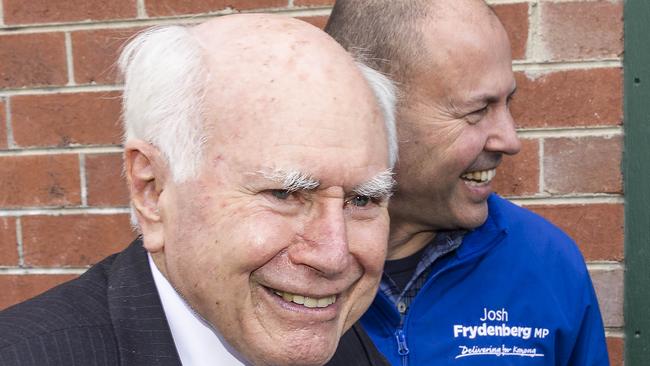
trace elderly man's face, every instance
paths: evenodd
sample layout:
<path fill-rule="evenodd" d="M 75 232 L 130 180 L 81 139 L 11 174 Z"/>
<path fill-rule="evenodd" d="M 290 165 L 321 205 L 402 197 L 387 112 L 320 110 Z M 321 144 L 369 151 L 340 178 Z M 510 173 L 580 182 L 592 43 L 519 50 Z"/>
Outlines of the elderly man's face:
<path fill-rule="evenodd" d="M 386 139 L 379 113 L 371 99 L 350 97 L 345 102 L 327 93 L 318 99 L 318 93 L 297 89 L 293 92 L 286 91 L 288 101 L 276 101 L 274 107 L 260 100 L 258 105 L 233 106 L 232 121 L 212 126 L 214 132 L 208 141 L 199 178 L 189 182 L 167 187 L 160 196 L 161 217 L 164 223 L 164 253 L 167 275 L 173 285 L 197 312 L 216 327 L 227 341 L 256 364 L 322 364 L 333 354 L 340 336 L 365 310 L 374 297 L 385 257 L 389 221 L 385 198 L 370 181 L 375 177 L 387 184 L 391 180 L 381 176 L 388 169 Z"/>

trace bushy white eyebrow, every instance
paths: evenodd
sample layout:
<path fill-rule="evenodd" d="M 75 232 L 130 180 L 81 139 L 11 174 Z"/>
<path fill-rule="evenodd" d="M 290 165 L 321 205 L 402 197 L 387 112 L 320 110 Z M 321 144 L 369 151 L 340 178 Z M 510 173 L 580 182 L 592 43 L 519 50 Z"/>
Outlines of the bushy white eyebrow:
<path fill-rule="evenodd" d="M 318 188 L 321 183 L 306 173 L 295 170 L 288 171 L 282 170 L 275 170 L 270 172 L 266 171 L 259 171 L 258 173 L 268 180 L 274 181 L 282 184 L 282 189 L 292 192 L 303 190 L 314 190 Z"/>
<path fill-rule="evenodd" d="M 282 184 L 282 189 L 292 192 L 303 190 L 315 190 L 321 185 L 320 181 L 313 178 L 310 174 L 295 170 L 285 171 L 287 170 L 276 170 L 272 171 L 258 171 L 257 173 L 261 175 L 266 179 L 277 182 Z M 365 182 L 354 187 L 351 191 L 355 194 L 385 200 L 389 198 L 393 194 L 396 182 L 393 177 L 394 174 L 389 168 Z"/>
<path fill-rule="evenodd" d="M 389 169 L 378 174 L 371 179 L 357 186 L 353 190 L 354 193 L 360 195 L 380 199 L 389 199 L 394 190 L 396 182 L 393 177 L 394 173 Z"/>

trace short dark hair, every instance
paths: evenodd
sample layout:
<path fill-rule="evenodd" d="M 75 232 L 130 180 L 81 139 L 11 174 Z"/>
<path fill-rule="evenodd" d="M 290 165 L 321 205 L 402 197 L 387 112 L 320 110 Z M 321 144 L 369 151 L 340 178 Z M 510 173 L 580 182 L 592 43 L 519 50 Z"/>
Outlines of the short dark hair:
<path fill-rule="evenodd" d="M 424 26 L 444 17 L 454 17 L 463 16 L 466 5 L 479 5 L 473 11 L 486 11 L 491 21 L 499 22 L 497 16 L 484 0 L 337 0 L 334 6 L 325 30 L 358 60 L 390 77 L 403 87 L 414 77 L 421 64 L 435 62 L 429 57 L 429 50 L 424 43 Z"/>
<path fill-rule="evenodd" d="M 392 78 L 399 83 L 403 83 L 410 77 L 415 64 L 424 58 L 426 51 L 422 46 L 422 35 L 418 21 L 427 17 L 430 10 L 432 0 L 410 0 L 406 1 L 384 0 L 337 0 L 325 28 L 326 32 L 336 40 L 358 60 Z"/>

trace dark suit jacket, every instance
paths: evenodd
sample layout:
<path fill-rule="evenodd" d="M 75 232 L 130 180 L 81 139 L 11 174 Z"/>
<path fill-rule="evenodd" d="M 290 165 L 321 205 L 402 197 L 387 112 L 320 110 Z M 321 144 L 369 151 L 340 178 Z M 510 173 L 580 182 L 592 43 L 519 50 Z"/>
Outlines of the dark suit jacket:
<path fill-rule="evenodd" d="M 40 366 L 51 365 L 67 366 L 72 365 L 86 366 L 97 365 L 115 366 L 181 365 L 150 269 L 146 253 L 140 241 L 135 241 L 124 251 L 109 257 L 91 268 L 78 278 L 54 288 L 32 299 L 0 312 L 0 366 L 27 365 Z M 388 365 L 359 326 L 354 326 L 341 340 L 337 353 L 328 365 Z"/>

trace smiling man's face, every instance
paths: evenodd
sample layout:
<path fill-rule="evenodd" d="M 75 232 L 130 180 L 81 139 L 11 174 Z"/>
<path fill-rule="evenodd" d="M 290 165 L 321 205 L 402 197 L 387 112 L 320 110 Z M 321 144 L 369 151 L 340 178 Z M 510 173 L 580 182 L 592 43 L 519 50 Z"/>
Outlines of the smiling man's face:
<path fill-rule="evenodd" d="M 398 190 L 391 204 L 391 215 L 393 222 L 407 222 L 417 227 L 435 231 L 461 228 L 470 229 L 480 226 L 487 218 L 487 198 L 492 191 L 491 182 L 504 155 L 516 154 L 520 149 L 520 143 L 516 135 L 515 125 L 509 110 L 509 102 L 515 90 L 515 81 L 511 66 L 510 45 L 505 31 L 495 16 L 490 23 L 481 4 L 480 21 L 467 20 L 459 26 L 460 15 L 449 16 L 437 21 L 423 20 L 423 39 L 430 56 L 413 71 L 417 76 L 406 83 L 404 96 L 398 110 L 398 124 L 400 144 L 400 159 L 398 165 Z"/>
<path fill-rule="evenodd" d="M 387 201 L 392 181 L 389 173 L 387 140 L 382 118 L 371 92 L 351 59 L 335 62 L 325 56 L 291 57 L 281 56 L 247 74 L 237 73 L 222 65 L 212 70 L 212 76 L 222 82 L 210 86 L 206 93 L 207 140 L 199 176 L 181 184 L 167 183 L 159 196 L 160 217 L 163 224 L 164 250 L 153 257 L 176 289 L 198 313 L 217 329 L 228 343 L 254 364 L 313 365 L 323 364 L 333 355 L 340 337 L 364 312 L 374 297 L 385 257 L 389 224 Z M 290 54 L 291 45 L 280 45 L 279 54 Z"/>

